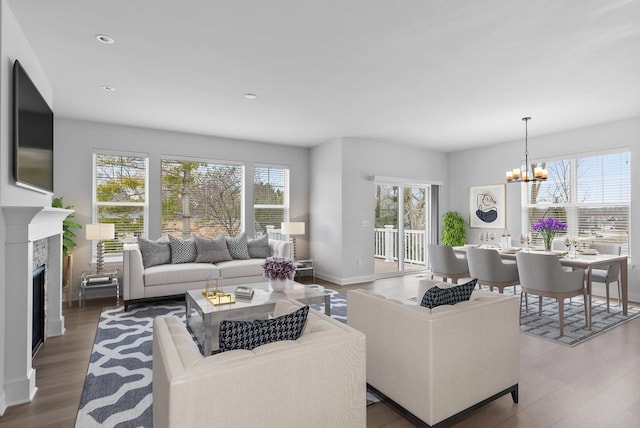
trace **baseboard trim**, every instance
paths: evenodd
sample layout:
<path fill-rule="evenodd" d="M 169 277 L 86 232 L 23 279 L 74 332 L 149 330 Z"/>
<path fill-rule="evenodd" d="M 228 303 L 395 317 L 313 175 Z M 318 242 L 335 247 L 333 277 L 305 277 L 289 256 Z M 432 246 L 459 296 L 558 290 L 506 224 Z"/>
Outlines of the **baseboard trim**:
<path fill-rule="evenodd" d="M 433 425 L 428 424 L 407 410 L 399 404 L 372 386 L 367 384 L 372 391 L 402 414 L 416 426 L 426 428 L 443 428 L 451 425 L 474 411 L 495 400 L 505 395 L 510 393 L 515 404 L 519 402 L 518 383 L 502 391 L 451 416 Z"/>
<path fill-rule="evenodd" d="M 4 392 L 1 387 L 0 390 L 0 417 L 3 416 L 7 408 L 6 399 L 6 397 Z"/>

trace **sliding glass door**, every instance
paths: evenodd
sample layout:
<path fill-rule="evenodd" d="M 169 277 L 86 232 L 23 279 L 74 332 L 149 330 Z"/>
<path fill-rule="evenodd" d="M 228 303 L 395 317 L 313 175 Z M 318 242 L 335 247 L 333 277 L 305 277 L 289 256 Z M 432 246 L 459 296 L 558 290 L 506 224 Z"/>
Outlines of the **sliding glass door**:
<path fill-rule="evenodd" d="M 391 276 L 413 271 L 426 269 L 426 255 L 425 248 L 429 231 L 429 214 L 428 203 L 430 199 L 429 186 L 419 186 L 407 184 L 397 184 L 375 183 L 375 208 L 374 249 L 375 269 L 376 277 Z"/>

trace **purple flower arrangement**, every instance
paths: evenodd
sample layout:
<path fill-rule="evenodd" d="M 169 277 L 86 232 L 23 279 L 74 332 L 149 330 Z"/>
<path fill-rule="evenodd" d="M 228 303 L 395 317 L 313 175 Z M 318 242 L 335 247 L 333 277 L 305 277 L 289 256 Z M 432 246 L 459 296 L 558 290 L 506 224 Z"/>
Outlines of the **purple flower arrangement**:
<path fill-rule="evenodd" d="M 295 266 L 292 260 L 288 258 L 278 257 L 269 257 L 262 263 L 263 275 L 269 279 L 278 279 L 280 280 L 293 279 L 295 272 Z"/>
<path fill-rule="evenodd" d="M 551 250 L 551 246 L 554 238 L 557 232 L 561 231 L 565 231 L 567 228 L 567 224 L 555 219 L 551 218 L 539 218 L 537 223 L 532 226 L 532 230 L 536 232 L 542 236 L 544 242 L 545 250 L 547 251 Z"/>

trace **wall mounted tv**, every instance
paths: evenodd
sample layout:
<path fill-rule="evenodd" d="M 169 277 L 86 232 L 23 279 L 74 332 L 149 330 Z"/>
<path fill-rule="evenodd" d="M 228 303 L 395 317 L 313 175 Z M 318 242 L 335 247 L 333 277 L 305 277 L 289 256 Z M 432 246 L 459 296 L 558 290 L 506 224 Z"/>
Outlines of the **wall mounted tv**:
<path fill-rule="evenodd" d="M 46 193 L 53 193 L 53 112 L 32 81 L 18 60 L 15 60 L 13 68 L 13 125 L 14 151 L 13 156 L 14 176 L 17 185 Z"/>

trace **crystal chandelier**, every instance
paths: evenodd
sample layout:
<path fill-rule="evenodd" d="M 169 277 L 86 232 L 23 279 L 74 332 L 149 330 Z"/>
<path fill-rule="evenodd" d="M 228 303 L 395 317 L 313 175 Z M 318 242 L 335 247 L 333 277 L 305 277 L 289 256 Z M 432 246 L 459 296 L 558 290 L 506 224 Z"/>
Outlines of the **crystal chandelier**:
<path fill-rule="evenodd" d="M 508 183 L 517 182 L 525 182 L 545 180 L 548 178 L 548 169 L 538 166 L 534 167 L 529 165 L 528 160 L 528 129 L 527 125 L 531 117 L 525 117 L 521 119 L 525 122 L 525 162 L 521 167 L 506 171 L 506 179 Z"/>

